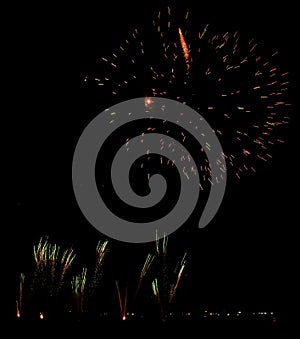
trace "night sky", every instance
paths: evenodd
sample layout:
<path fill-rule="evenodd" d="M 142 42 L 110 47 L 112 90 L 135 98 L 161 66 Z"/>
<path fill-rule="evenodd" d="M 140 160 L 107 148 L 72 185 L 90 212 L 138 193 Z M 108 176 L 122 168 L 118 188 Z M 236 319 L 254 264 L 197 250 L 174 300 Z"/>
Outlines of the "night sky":
<path fill-rule="evenodd" d="M 73 246 L 77 256 L 74 270 L 84 264 L 88 266 L 98 240 L 107 238 L 87 222 L 77 205 L 73 192 L 71 173 L 73 152 L 80 134 L 93 117 L 116 101 L 129 97 L 143 96 L 144 89 L 138 86 L 125 93 L 123 98 L 105 97 L 97 86 L 83 84 L 83 76 L 97 73 L 97 60 L 103 55 L 109 55 L 127 35 L 132 27 L 138 27 L 153 16 L 155 5 L 144 3 L 134 7 L 128 3 L 115 6 L 110 2 L 96 10 L 82 4 L 74 18 L 72 11 L 44 21 L 47 10 L 43 10 L 19 31 L 20 55 L 15 62 L 13 74 L 19 99 L 12 103 L 12 120 L 16 142 L 13 146 L 13 186 L 11 222 L 14 232 L 14 246 L 18 254 L 14 265 L 15 279 L 17 283 L 20 272 L 31 272 L 33 265 L 32 249 L 42 236 L 49 235 L 50 239 L 66 247 Z M 184 252 L 188 252 L 188 260 L 176 299 L 177 309 L 196 310 L 199 306 L 203 308 L 261 310 L 275 311 L 287 316 L 289 300 L 294 297 L 292 288 L 294 251 L 292 238 L 296 205 L 292 192 L 297 196 L 296 143 L 295 113 L 292 108 L 289 112 L 291 119 L 290 124 L 281 130 L 285 143 L 274 146 L 273 159 L 265 163 L 260 161 L 256 174 L 247 175 L 240 180 L 229 174 L 224 200 L 216 216 L 206 228 L 199 230 L 196 223 L 197 213 L 191 217 L 185 225 L 169 236 L 168 254 L 171 264 L 181 257 Z M 265 43 L 264 48 L 271 47 L 280 51 L 281 68 L 290 72 L 290 102 L 294 104 L 296 58 L 293 51 L 297 46 L 294 15 L 291 8 L 277 8 L 275 4 L 267 9 L 244 4 L 239 7 L 210 8 L 183 1 L 195 19 L 199 13 L 199 23 L 209 23 L 223 31 L 234 30 L 250 35 Z M 124 284 L 135 284 L 146 254 L 155 250 L 154 243 L 132 244 L 109 239 L 110 249 L 103 266 L 103 310 L 118 307 L 114 279 L 118 279 Z M 152 304 L 147 297 L 152 292 L 147 288 L 147 278 L 139 301 Z M 42 38 L 38 36 L 39 26 L 42 31 Z M 126 69 L 120 72 L 126 77 Z"/>

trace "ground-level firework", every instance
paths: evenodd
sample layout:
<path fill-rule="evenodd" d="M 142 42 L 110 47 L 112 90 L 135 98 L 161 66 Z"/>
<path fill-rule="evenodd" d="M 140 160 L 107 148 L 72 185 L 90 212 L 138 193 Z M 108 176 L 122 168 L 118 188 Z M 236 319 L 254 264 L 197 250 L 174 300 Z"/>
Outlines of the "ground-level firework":
<path fill-rule="evenodd" d="M 159 306 L 161 318 L 164 319 L 169 315 L 172 309 L 172 303 L 178 289 L 180 282 L 182 278 L 182 274 L 185 268 L 187 261 L 187 253 L 184 253 L 182 259 L 175 263 L 175 267 L 171 267 L 169 260 L 170 260 L 167 256 L 167 249 L 168 237 L 165 237 L 161 240 L 157 239 L 156 244 L 156 255 L 157 267 L 158 267 L 156 276 L 152 282 L 152 287 L 153 293 Z"/>

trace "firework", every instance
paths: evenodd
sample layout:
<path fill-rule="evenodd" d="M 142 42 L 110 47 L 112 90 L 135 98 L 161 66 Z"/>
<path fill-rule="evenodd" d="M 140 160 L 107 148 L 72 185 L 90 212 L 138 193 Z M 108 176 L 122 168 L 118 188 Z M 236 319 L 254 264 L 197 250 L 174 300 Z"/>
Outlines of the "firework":
<path fill-rule="evenodd" d="M 19 285 L 19 298 L 16 303 L 16 312 L 18 319 L 21 315 L 22 308 L 23 304 L 23 287 L 25 278 L 25 274 L 23 273 L 20 274 Z"/>
<path fill-rule="evenodd" d="M 175 295 L 181 279 L 183 271 L 186 265 L 186 259 L 187 253 L 185 253 L 179 264 L 175 267 L 179 267 L 178 272 L 175 268 L 176 282 L 172 284 L 170 288 L 169 299 L 169 303 L 171 303 Z"/>
<path fill-rule="evenodd" d="M 51 244 L 48 239 L 48 237 L 45 238 L 41 237 L 39 242 L 37 246 L 34 245 L 33 252 L 36 265 L 35 277 L 35 281 L 42 286 L 49 289 L 50 296 L 56 295 L 62 287 L 66 273 L 70 267 L 73 261 L 76 256 L 72 248 L 62 251 L 60 247 L 56 244 Z"/>
<path fill-rule="evenodd" d="M 155 258 L 154 254 L 148 253 L 145 259 L 144 263 L 140 272 L 139 277 L 136 288 L 133 292 L 134 294 L 130 293 L 128 289 L 128 283 L 126 286 L 124 294 L 123 292 L 120 288 L 120 284 L 119 281 L 115 280 L 118 296 L 119 305 L 121 314 L 122 320 L 126 320 L 128 305 L 129 303 L 129 307 L 132 307 L 135 301 L 140 290 L 142 284 L 146 275 L 148 272 L 151 265 Z"/>
<path fill-rule="evenodd" d="M 115 280 L 117 291 L 118 296 L 120 311 L 122 319 L 122 320 L 126 320 L 127 305 L 127 301 L 128 289 L 127 286 L 125 290 L 125 295 L 123 296 L 120 289 L 119 282 Z"/>
<path fill-rule="evenodd" d="M 179 32 L 180 40 L 183 52 L 184 57 L 186 61 L 187 69 L 187 73 L 189 73 L 190 66 L 190 62 L 189 51 L 183 34 L 180 28 L 179 27 Z"/>
<path fill-rule="evenodd" d="M 95 77 L 103 90 L 123 98 L 132 97 L 132 91 L 142 87 L 146 98 L 158 96 L 178 100 L 188 105 L 199 112 L 210 123 L 221 142 L 224 152 L 220 161 L 227 162 L 235 178 L 239 179 L 244 175 L 256 172 L 259 164 L 272 159 L 272 153 L 276 145 L 284 143 L 284 127 L 289 121 L 290 106 L 289 99 L 289 73 L 281 68 L 278 50 L 265 50 L 262 43 L 237 31 L 218 31 L 217 27 L 207 23 L 202 24 L 197 20 L 198 29 L 195 28 L 194 22 L 188 10 L 176 12 L 168 6 L 154 14 L 149 26 L 154 28 L 150 39 L 143 40 L 143 28 L 135 28 L 129 36 L 111 56 L 102 58 L 101 61 L 111 66 L 107 74 L 103 73 L 100 78 Z M 222 180 L 221 175 L 216 178 L 211 177 L 211 168 L 206 159 L 196 165 L 201 176 L 199 184 L 201 189 L 206 182 L 217 183 Z M 122 74 L 114 70 L 119 68 L 116 61 L 128 68 L 128 75 L 134 82 L 119 78 Z M 197 171 L 186 162 L 182 166 L 187 174 Z M 207 143 L 198 149 L 202 154 L 205 149 L 210 150 L 210 145 Z M 182 59 L 189 77 L 183 77 Z M 157 62 L 153 55 L 154 49 L 158 55 Z M 184 132 L 183 137 L 188 144 L 189 139 Z M 139 81 L 146 83 L 146 87 L 139 85 Z M 188 154 L 182 154 L 186 159 Z M 146 99 L 146 105 L 150 105 Z"/>
<path fill-rule="evenodd" d="M 128 37 L 123 40 L 120 45 L 116 47 L 110 55 L 102 56 L 99 60 L 100 68 L 104 67 L 108 67 L 111 73 L 109 74 L 102 74 L 98 76 L 88 75 L 84 76 L 84 83 L 92 81 L 103 90 L 109 89 L 109 92 L 114 98 L 123 91 L 136 83 L 137 76 L 136 75 L 135 67 L 138 63 L 138 59 L 144 55 L 144 49 L 143 42 L 139 38 L 139 32 L 137 27 L 130 32 Z M 119 77 L 125 64 L 129 75 L 124 79 Z"/>
<path fill-rule="evenodd" d="M 99 240 L 96 246 L 95 252 L 95 260 L 94 264 L 90 267 L 83 267 L 81 273 L 72 277 L 71 285 L 72 287 L 72 292 L 77 306 L 77 310 L 81 313 L 87 311 L 91 305 L 91 303 L 97 301 L 94 297 L 97 289 L 101 280 L 102 274 L 102 267 L 106 254 L 108 251 L 108 240 Z"/>
<path fill-rule="evenodd" d="M 83 301 L 85 288 L 86 280 L 87 268 L 85 267 L 83 267 L 82 271 L 79 275 L 75 275 L 72 279 L 71 281 L 72 291 L 74 297 L 76 301 L 77 308 L 77 312 L 82 313 L 83 311 Z"/>
<path fill-rule="evenodd" d="M 92 279 L 92 289 L 94 290 L 96 287 L 100 279 L 101 272 L 100 270 L 104 260 L 104 258 L 108 250 L 108 242 L 107 240 L 103 241 L 100 240 L 97 245 L 96 248 L 96 260 L 95 267 Z"/>
<path fill-rule="evenodd" d="M 185 267 L 187 262 L 187 253 L 184 254 L 181 260 L 176 263 L 175 268 L 171 271 L 167 258 L 167 249 L 168 237 L 164 236 L 163 239 L 157 240 L 156 241 L 155 249 L 157 254 L 156 258 L 158 266 L 158 274 L 156 278 L 152 281 L 152 290 L 155 298 L 160 308 L 161 317 L 165 318 L 170 311 L 172 303 L 178 289 L 182 276 Z"/>
<path fill-rule="evenodd" d="M 247 173 L 256 173 L 258 164 L 272 159 L 272 152 L 275 146 L 284 142 L 284 127 L 289 121 L 290 104 L 289 99 L 289 73 L 281 69 L 279 57 L 280 53 L 276 50 L 266 50 L 262 44 L 252 37 L 242 36 L 238 31 L 228 32 L 217 31 L 212 25 L 206 24 L 199 27 L 199 31 L 185 29 L 185 38 L 180 28 L 181 45 L 186 63 L 193 64 L 193 73 L 190 69 L 186 91 L 181 75 L 182 70 L 179 62 L 180 50 L 176 43 L 170 44 L 174 37 L 174 30 L 179 20 L 185 27 L 189 27 L 188 14 L 173 18 L 168 8 L 163 19 L 168 23 L 163 26 L 163 21 L 158 20 L 156 24 L 164 34 L 160 36 L 163 46 L 168 46 L 165 50 L 165 58 L 167 62 L 164 66 L 168 73 L 174 74 L 169 81 L 164 81 L 167 77 L 166 72 L 159 71 L 159 67 L 152 66 L 153 75 L 156 85 L 153 85 L 153 95 L 165 96 L 183 101 L 203 115 L 212 126 L 216 134 L 220 139 L 224 152 L 223 157 L 229 165 L 235 177 L 239 179 Z M 210 177 L 210 165 L 203 163 L 200 168 L 204 181 L 216 179 Z M 175 84 L 178 92 L 174 93 Z M 193 56 L 188 55 L 191 49 Z M 187 38 L 190 42 L 187 48 Z"/>
<path fill-rule="evenodd" d="M 155 257 L 155 256 L 150 253 L 148 253 L 145 260 L 144 264 L 140 273 L 140 275 L 138 283 L 135 294 L 135 299 L 139 291 L 145 276 L 149 269 Z"/>
<path fill-rule="evenodd" d="M 151 287 L 152 285 L 152 290 L 155 297 L 156 301 L 158 304 L 160 308 L 161 317 L 163 318 L 165 314 L 164 315 L 164 310 L 160 295 L 160 293 L 158 284 L 158 280 L 156 277 L 152 282 Z"/>

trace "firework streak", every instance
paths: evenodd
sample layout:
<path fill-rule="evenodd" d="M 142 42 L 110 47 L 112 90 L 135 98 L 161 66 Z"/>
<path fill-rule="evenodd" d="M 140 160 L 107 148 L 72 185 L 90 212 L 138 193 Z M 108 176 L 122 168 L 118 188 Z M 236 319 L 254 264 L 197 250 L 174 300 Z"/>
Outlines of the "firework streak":
<path fill-rule="evenodd" d="M 183 52 L 184 57 L 186 61 L 187 68 L 187 72 L 189 75 L 190 64 L 189 51 L 184 37 L 180 28 L 179 27 L 179 32 L 180 40 Z"/>
<path fill-rule="evenodd" d="M 107 253 L 108 247 L 108 242 L 107 240 L 103 241 L 100 240 L 97 245 L 96 248 L 96 262 L 94 271 L 92 279 L 91 288 L 91 292 L 93 293 L 99 282 L 101 273 L 100 269 L 103 263 L 104 258 L 106 253 Z"/>
<path fill-rule="evenodd" d="M 140 273 L 140 275 L 138 283 L 135 294 L 135 299 L 139 291 L 146 274 L 148 272 L 149 268 L 153 261 L 155 257 L 155 256 L 150 253 L 149 253 L 146 258 L 144 264 Z"/>
<path fill-rule="evenodd" d="M 19 300 L 17 300 L 16 305 L 16 314 L 18 318 L 20 318 L 23 304 L 23 287 L 25 278 L 25 274 L 23 273 L 20 274 L 19 285 Z"/>
<path fill-rule="evenodd" d="M 160 240 L 156 240 L 156 251 L 157 255 L 156 258 L 158 266 L 158 274 L 156 278 L 152 281 L 152 290 L 158 304 L 160 308 L 161 317 L 164 318 L 170 313 L 172 303 L 178 289 L 182 276 L 185 267 L 187 262 L 187 253 L 184 254 L 181 260 L 177 262 L 174 270 L 170 271 L 170 267 L 167 263 L 167 247 L 168 239 L 169 238 L 165 237 Z"/>
<path fill-rule="evenodd" d="M 82 313 L 83 311 L 83 301 L 85 289 L 86 280 L 87 268 L 83 267 L 82 272 L 78 275 L 74 276 L 71 281 L 72 291 L 77 307 L 77 311 L 78 313 Z"/>
<path fill-rule="evenodd" d="M 91 268 L 83 267 L 81 273 L 73 276 L 71 281 L 72 291 L 76 306 L 77 312 L 80 313 L 87 310 L 91 305 L 92 301 L 94 301 L 94 296 L 97 289 L 101 280 L 102 274 L 102 267 L 106 254 L 108 251 L 108 240 L 99 240 L 96 246 L 96 256 L 94 265 Z"/>
<path fill-rule="evenodd" d="M 122 320 L 126 320 L 127 303 L 127 299 L 128 289 L 126 286 L 125 295 L 123 298 L 122 296 L 118 281 L 115 281 L 117 290 L 119 303 L 120 309 Z"/>

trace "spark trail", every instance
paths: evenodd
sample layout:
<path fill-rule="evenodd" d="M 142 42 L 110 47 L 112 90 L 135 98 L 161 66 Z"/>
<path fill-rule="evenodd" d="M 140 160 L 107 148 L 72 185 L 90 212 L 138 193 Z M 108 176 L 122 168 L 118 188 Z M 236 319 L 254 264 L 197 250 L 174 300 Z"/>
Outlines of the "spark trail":
<path fill-rule="evenodd" d="M 179 29 L 179 35 L 182 48 L 184 57 L 186 62 L 187 72 L 188 76 L 189 74 L 190 66 L 190 62 L 189 51 L 183 34 L 180 28 Z"/>

